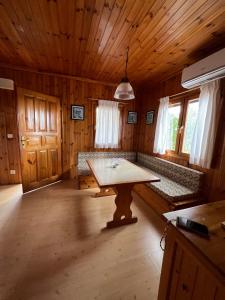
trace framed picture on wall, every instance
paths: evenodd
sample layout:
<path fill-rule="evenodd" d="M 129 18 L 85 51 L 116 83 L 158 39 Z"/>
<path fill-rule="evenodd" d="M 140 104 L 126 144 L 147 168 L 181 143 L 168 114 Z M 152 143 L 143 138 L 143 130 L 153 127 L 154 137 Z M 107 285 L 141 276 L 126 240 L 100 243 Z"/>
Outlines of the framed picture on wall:
<path fill-rule="evenodd" d="M 137 112 L 131 111 L 129 111 L 128 114 L 128 121 L 127 119 L 128 124 L 136 124 L 137 122 Z"/>
<path fill-rule="evenodd" d="M 154 123 L 154 110 L 150 111 L 149 110 L 146 114 L 146 124 L 149 125 L 150 125 Z"/>
<path fill-rule="evenodd" d="M 84 120 L 84 116 L 85 110 L 84 106 L 78 105 L 71 105 L 71 119 L 74 120 Z"/>

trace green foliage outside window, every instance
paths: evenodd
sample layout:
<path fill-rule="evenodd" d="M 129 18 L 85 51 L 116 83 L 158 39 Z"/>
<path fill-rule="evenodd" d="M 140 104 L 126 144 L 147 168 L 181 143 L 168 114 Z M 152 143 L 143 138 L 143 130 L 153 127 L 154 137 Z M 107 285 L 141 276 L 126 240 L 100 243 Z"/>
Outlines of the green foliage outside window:
<path fill-rule="evenodd" d="M 198 109 L 199 103 L 198 101 L 192 101 L 194 102 L 189 102 L 188 107 L 186 120 L 184 136 L 182 152 L 189 154 L 191 150 L 192 141 L 196 124 L 197 120 Z"/>
<path fill-rule="evenodd" d="M 168 137 L 168 150 L 170 150 L 175 151 L 176 147 L 176 142 L 178 130 L 179 119 L 181 106 L 179 105 L 174 105 L 176 106 L 171 106 L 169 109 L 169 120 Z"/>
<path fill-rule="evenodd" d="M 183 142 L 182 149 L 182 153 L 190 154 L 191 148 L 194 132 L 196 126 L 198 111 L 199 102 L 195 100 L 192 100 L 188 102 L 186 118 L 184 132 Z M 178 135 L 179 125 L 179 121 L 181 109 L 181 105 L 182 104 L 178 103 L 169 107 L 168 122 L 167 143 L 167 149 L 172 151 L 176 151 L 176 147 Z"/>

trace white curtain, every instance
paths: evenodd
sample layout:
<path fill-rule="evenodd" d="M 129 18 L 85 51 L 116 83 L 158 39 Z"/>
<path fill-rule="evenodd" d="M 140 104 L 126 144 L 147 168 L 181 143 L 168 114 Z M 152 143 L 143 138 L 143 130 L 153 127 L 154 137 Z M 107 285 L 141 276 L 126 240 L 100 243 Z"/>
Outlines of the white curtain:
<path fill-rule="evenodd" d="M 199 103 L 199 107 L 196 126 L 193 137 L 190 155 L 190 163 L 198 165 L 204 168 L 210 168 L 212 159 L 214 145 L 217 125 L 217 113 L 220 108 L 221 103 L 220 90 L 219 86 L 220 84 L 219 80 L 207 83 L 201 86 L 200 91 Z"/>
<path fill-rule="evenodd" d="M 96 124 L 95 143 L 95 147 L 98 148 L 117 148 L 119 147 L 119 143 L 120 121 L 120 113 L 118 105 L 119 103 L 117 102 L 105 100 L 99 100 L 98 102 L 98 106 L 96 112 Z"/>
<path fill-rule="evenodd" d="M 169 97 L 165 97 L 160 99 L 160 103 L 158 113 L 156 128 L 154 144 L 153 152 L 156 153 L 161 154 L 165 154 L 167 146 L 167 142 L 168 124 L 168 117 L 169 101 Z"/>

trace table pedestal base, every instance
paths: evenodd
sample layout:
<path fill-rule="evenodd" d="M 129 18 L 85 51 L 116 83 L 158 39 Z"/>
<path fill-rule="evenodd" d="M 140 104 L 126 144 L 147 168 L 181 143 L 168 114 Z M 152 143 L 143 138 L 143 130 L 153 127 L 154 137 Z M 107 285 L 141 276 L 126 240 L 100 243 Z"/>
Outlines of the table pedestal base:
<path fill-rule="evenodd" d="M 116 221 L 112 220 L 112 221 L 107 222 L 107 228 L 113 228 L 121 226 L 130 224 L 137 223 L 138 219 L 137 217 L 134 217 L 130 218 L 124 218 L 120 220 Z"/>
<path fill-rule="evenodd" d="M 137 217 L 132 217 L 132 212 L 130 208 L 132 200 L 132 193 L 131 195 L 132 189 L 134 184 L 123 184 L 121 185 L 116 185 L 115 188 L 117 192 L 117 195 L 115 199 L 116 209 L 113 216 L 113 220 L 109 222 L 107 222 L 107 228 L 111 228 L 129 224 L 135 223 L 138 221 Z"/>
<path fill-rule="evenodd" d="M 107 196 L 115 195 L 115 190 L 114 192 L 113 188 L 100 188 L 100 192 L 96 193 L 94 196 L 95 198 Z"/>

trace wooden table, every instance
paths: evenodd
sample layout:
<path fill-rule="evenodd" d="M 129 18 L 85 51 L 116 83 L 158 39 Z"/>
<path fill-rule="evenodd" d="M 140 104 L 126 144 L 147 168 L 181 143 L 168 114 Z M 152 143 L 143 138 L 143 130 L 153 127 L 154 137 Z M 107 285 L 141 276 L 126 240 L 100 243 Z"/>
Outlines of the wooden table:
<path fill-rule="evenodd" d="M 100 188 L 106 188 L 113 187 L 117 194 L 115 199 L 116 209 L 113 216 L 113 220 L 107 223 L 108 228 L 129 224 L 137 222 L 137 217 L 132 217 L 132 212 L 130 207 L 132 200 L 132 189 L 135 184 L 140 183 L 155 182 L 160 181 L 160 179 L 125 159 L 120 158 L 118 159 L 96 159 L 86 160 Z"/>

